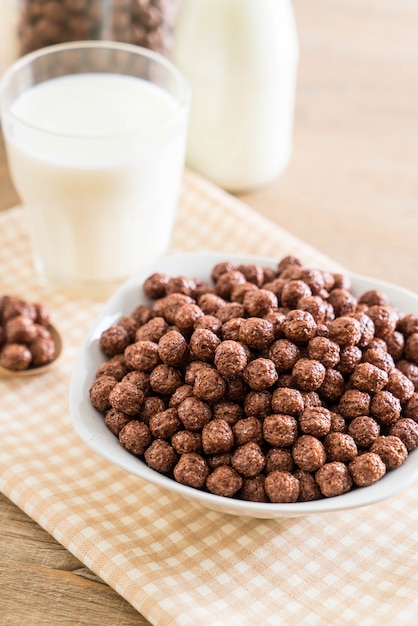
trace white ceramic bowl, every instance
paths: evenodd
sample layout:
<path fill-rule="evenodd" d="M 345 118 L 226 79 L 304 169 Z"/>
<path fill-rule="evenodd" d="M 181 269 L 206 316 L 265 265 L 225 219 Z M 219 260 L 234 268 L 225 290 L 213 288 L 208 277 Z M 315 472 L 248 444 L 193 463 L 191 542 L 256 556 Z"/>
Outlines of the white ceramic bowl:
<path fill-rule="evenodd" d="M 408 486 L 418 475 L 418 449 L 412 452 L 402 466 L 390 472 L 374 485 L 355 489 L 341 496 L 300 503 L 255 503 L 218 496 L 183 485 L 151 469 L 141 460 L 134 456 L 121 446 L 117 438 L 106 427 L 102 415 L 92 407 L 89 398 L 89 389 L 95 377 L 95 373 L 104 358 L 99 348 L 99 339 L 102 332 L 124 315 L 129 315 L 137 305 L 149 302 L 142 292 L 142 283 L 152 272 L 162 272 L 173 276 L 186 275 L 209 280 L 210 270 L 216 263 L 227 260 L 234 260 L 240 263 L 258 263 L 267 267 L 276 267 L 277 260 L 228 254 L 200 253 L 177 255 L 163 258 L 123 284 L 110 299 L 88 335 L 76 361 L 70 386 L 70 411 L 74 427 L 83 441 L 97 453 L 112 463 L 132 474 L 216 511 L 236 515 L 268 519 L 300 516 L 349 509 L 373 504 L 392 496 Z M 391 303 L 406 313 L 418 313 L 418 295 L 396 286 L 363 276 L 350 274 L 354 293 L 358 295 L 370 289 L 381 289 L 389 296 Z"/>

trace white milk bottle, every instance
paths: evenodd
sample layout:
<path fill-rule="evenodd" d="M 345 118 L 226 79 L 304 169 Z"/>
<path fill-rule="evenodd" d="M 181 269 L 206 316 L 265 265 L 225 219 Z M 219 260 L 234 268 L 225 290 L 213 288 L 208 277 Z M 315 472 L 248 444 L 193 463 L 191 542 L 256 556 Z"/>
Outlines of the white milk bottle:
<path fill-rule="evenodd" d="M 298 57 L 298 42 L 291 0 L 183 0 L 175 34 L 173 60 L 188 80 L 192 90 L 192 99 L 187 156 L 188 165 L 223 188 L 233 192 L 248 190 L 269 183 L 284 171 L 291 157 L 293 121 Z"/>

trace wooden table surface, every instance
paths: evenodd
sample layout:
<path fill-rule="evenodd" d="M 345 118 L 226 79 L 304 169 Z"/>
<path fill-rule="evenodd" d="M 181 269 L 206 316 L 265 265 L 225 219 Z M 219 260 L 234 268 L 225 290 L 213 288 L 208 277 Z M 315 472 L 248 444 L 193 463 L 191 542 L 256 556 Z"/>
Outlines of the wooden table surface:
<path fill-rule="evenodd" d="M 412 0 L 294 0 L 301 49 L 292 161 L 284 175 L 268 187 L 240 196 L 253 208 L 351 269 L 395 282 L 416 291 L 418 287 L 418 49 L 418 3 Z M 110 625 L 140 625 L 149 624 L 134 609 L 0 493 L 0 623 L 4 626 Z M 0 211 L 19 203 L 9 178 L 3 144 L 0 144 Z"/>

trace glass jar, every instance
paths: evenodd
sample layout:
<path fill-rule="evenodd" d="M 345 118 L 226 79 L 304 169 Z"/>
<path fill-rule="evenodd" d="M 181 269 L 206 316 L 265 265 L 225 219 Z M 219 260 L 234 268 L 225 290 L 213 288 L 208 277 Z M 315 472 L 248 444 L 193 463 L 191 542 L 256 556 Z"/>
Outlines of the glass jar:
<path fill-rule="evenodd" d="M 109 40 L 130 43 L 156 51 L 169 57 L 178 7 L 180 0 L 0 0 L 0 72 L 4 71 L 11 62 L 20 56 L 43 47 L 59 43 L 84 40 Z"/>

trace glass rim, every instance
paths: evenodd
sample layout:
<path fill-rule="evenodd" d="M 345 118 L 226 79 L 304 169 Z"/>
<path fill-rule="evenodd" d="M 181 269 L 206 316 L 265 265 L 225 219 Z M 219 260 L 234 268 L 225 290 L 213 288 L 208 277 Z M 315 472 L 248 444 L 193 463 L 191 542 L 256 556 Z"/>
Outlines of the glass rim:
<path fill-rule="evenodd" d="M 36 132 L 68 140 L 82 139 L 88 141 L 98 141 L 113 138 L 120 138 L 136 133 L 146 135 L 171 123 L 182 109 L 188 108 L 191 98 L 191 89 L 188 82 L 176 65 L 161 54 L 152 50 L 132 44 L 108 40 L 85 40 L 74 42 L 65 42 L 44 47 L 26 54 L 15 61 L 5 72 L 0 80 L 0 118 L 7 116 L 22 125 Z M 155 124 L 150 129 L 136 128 L 110 133 L 104 133 L 97 135 L 70 134 L 62 132 L 45 129 L 29 122 L 12 112 L 10 103 L 5 101 L 4 94 L 11 79 L 22 67 L 29 66 L 31 62 L 39 58 L 68 50 L 85 49 L 95 49 L 93 48 L 116 50 L 147 58 L 165 68 L 173 75 L 180 85 L 181 89 L 181 99 L 174 98 L 177 105 L 175 111 L 166 118 Z M 97 72 L 87 70 L 79 72 L 69 72 L 63 76 L 79 75 Z M 135 77 L 134 75 L 117 73 L 110 70 L 109 74 Z M 164 92 L 169 93 L 164 87 L 160 87 Z"/>

